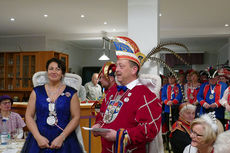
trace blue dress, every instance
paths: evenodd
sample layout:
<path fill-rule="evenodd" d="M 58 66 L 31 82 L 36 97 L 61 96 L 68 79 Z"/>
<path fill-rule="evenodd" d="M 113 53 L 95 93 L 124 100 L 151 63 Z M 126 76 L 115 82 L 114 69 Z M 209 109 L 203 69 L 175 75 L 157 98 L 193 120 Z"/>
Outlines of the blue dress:
<path fill-rule="evenodd" d="M 49 145 L 51 145 L 51 142 L 58 136 L 62 133 L 62 130 L 60 129 L 56 126 L 51 126 L 46 123 L 46 120 L 49 115 L 48 105 L 49 103 L 47 100 L 48 96 L 46 92 L 45 87 L 44 85 L 36 87 L 35 86 L 34 90 L 36 94 L 36 123 L 39 131 L 41 135 L 45 136 L 49 141 Z M 82 153 L 82 150 L 79 144 L 75 131 L 73 131 L 65 140 L 63 143 L 62 147 L 58 149 L 43 149 L 39 148 L 37 142 L 33 136 L 32 133 L 29 133 L 25 143 L 22 150 L 23 153 Z M 71 117 L 70 108 L 70 102 L 73 95 L 77 92 L 74 88 L 67 86 L 66 87 L 62 94 L 57 98 L 56 103 L 56 109 L 58 121 L 58 126 L 59 126 L 63 129 L 66 127 L 69 122 Z"/>

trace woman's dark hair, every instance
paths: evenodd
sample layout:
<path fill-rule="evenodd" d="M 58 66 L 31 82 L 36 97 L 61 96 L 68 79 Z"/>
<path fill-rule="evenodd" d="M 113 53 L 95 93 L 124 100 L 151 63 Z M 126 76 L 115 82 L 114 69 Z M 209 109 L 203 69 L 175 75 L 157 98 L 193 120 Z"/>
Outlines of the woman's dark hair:
<path fill-rule="evenodd" d="M 62 74 L 65 74 L 66 70 L 66 67 L 64 62 L 56 58 L 52 58 L 48 60 L 46 64 L 46 69 L 48 72 L 48 68 L 50 64 L 50 63 L 54 62 L 57 63 L 59 69 L 60 68 L 62 70 Z"/>

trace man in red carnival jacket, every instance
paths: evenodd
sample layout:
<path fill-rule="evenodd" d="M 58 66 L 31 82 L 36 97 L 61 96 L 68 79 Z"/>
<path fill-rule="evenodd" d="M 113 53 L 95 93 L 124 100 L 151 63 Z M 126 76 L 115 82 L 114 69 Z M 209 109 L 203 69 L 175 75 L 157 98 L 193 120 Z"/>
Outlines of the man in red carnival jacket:
<path fill-rule="evenodd" d="M 94 132 L 94 134 L 102 137 L 102 153 L 112 153 L 110 152 L 121 153 L 129 152 L 136 153 L 146 153 L 146 144 L 152 141 L 158 133 L 160 129 L 161 119 L 161 106 L 160 101 L 155 94 L 150 91 L 146 86 L 139 84 L 138 78 L 138 74 L 140 67 L 141 63 L 140 59 L 143 59 L 138 47 L 132 40 L 126 37 L 116 37 L 113 41 L 116 48 L 117 62 L 116 73 L 117 81 L 121 84 L 116 87 L 118 88 L 111 88 L 109 92 L 103 102 L 108 104 L 102 118 L 97 118 L 96 123 L 93 127 L 97 127 L 111 129 L 107 132 Z"/>

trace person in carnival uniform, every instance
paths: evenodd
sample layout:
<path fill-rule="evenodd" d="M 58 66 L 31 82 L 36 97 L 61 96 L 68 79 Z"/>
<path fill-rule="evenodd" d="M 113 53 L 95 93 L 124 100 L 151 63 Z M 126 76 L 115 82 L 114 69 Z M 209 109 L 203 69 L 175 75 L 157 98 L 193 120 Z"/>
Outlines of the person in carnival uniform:
<path fill-rule="evenodd" d="M 108 105 L 103 116 L 102 120 L 97 121 L 97 127 L 105 128 L 109 129 L 109 132 L 97 132 L 96 134 L 102 136 L 102 153 L 120 152 L 145 153 L 146 151 L 146 144 L 154 139 L 160 130 L 161 120 L 161 107 L 160 100 L 156 96 L 156 94 L 152 92 L 144 85 L 139 84 L 138 73 L 141 66 L 141 59 L 144 58 L 135 42 L 130 39 L 126 37 L 115 37 L 113 40 L 116 50 L 117 61 L 116 74 L 117 80 L 120 85 L 116 89 L 114 88 L 107 94 L 104 103 L 108 103 Z"/>
<path fill-rule="evenodd" d="M 194 71 L 191 71 L 189 75 L 190 75 L 191 79 L 191 82 L 186 85 L 185 92 L 185 101 L 189 102 L 189 103 L 197 106 L 196 111 L 196 116 L 199 116 L 200 109 L 200 105 L 197 99 L 197 95 L 199 91 L 201 85 L 202 84 L 198 82 L 199 76 L 198 72 Z"/>
<path fill-rule="evenodd" d="M 202 69 L 199 73 L 200 79 L 199 77 L 200 83 L 203 83 L 201 84 L 208 82 L 208 75 L 207 71 L 203 70 Z"/>
<path fill-rule="evenodd" d="M 99 78 L 99 82 L 101 82 L 101 85 L 105 90 L 106 93 L 112 86 L 116 85 L 115 77 L 115 73 L 116 67 L 115 63 L 111 62 L 106 62 L 99 73 L 98 78 Z"/>
<path fill-rule="evenodd" d="M 218 81 L 226 83 L 228 85 L 229 84 L 230 74 L 230 67 L 226 66 L 225 67 L 227 68 L 222 68 L 218 70 L 218 74 L 219 76 Z"/>
<path fill-rule="evenodd" d="M 179 107 L 179 119 L 173 124 L 170 136 L 170 144 L 171 142 L 173 152 L 178 153 L 183 153 L 184 148 L 191 143 L 190 133 L 191 133 L 190 127 L 190 123 L 194 120 L 195 116 L 195 114 L 196 106 L 193 105 L 189 103 L 182 103 Z"/>
<path fill-rule="evenodd" d="M 169 127 L 169 114 L 172 113 L 172 124 L 178 119 L 179 115 L 178 111 L 178 107 L 182 100 L 182 95 L 181 88 L 179 84 L 176 84 L 176 80 L 175 76 L 170 73 L 170 75 L 168 77 L 169 83 L 163 86 L 162 91 L 161 98 L 164 103 L 165 106 L 164 111 L 165 121 L 167 125 L 168 129 Z M 172 107 L 171 111 L 173 112 L 170 112 L 170 107 Z"/>
<path fill-rule="evenodd" d="M 196 71 L 191 71 L 193 72 L 190 72 L 191 82 L 187 84 L 187 86 L 185 92 L 186 93 L 185 96 L 185 101 L 187 101 L 192 104 L 197 105 L 198 103 L 197 99 L 197 95 L 199 91 L 201 83 L 200 85 L 199 81 L 198 83 L 199 75 Z"/>
<path fill-rule="evenodd" d="M 221 106 L 220 101 L 220 100 L 223 96 L 224 92 L 228 85 L 222 82 L 217 83 L 218 77 L 218 71 L 213 68 L 209 68 L 208 71 L 209 82 L 203 83 L 201 86 L 197 96 L 197 100 L 198 100 L 201 106 L 200 113 L 200 115 L 210 112 L 215 111 L 216 118 L 220 120 L 224 126 L 225 121 L 224 118 L 224 108 Z"/>
<path fill-rule="evenodd" d="M 225 91 L 223 96 L 221 100 L 220 99 L 220 103 L 224 108 L 225 106 L 225 119 L 227 120 L 226 129 L 227 130 L 229 130 L 230 128 L 230 85 Z M 230 71 L 229 71 L 226 69 L 223 70 L 225 71 L 220 71 L 221 75 L 223 74 L 223 76 L 227 77 L 225 78 L 230 78 Z"/>
<path fill-rule="evenodd" d="M 106 98 L 109 93 L 117 88 L 117 85 L 115 79 L 115 73 L 116 67 L 115 63 L 111 62 L 106 62 L 99 73 L 99 80 L 101 83 L 102 88 L 103 86 L 104 91 L 103 96 L 102 103 L 100 107 L 100 112 L 96 117 L 96 122 L 93 128 L 101 125 L 100 124 L 100 122 L 98 125 L 98 122 L 102 121 L 104 113 L 107 107 L 108 103 L 104 103 L 107 102 L 108 102 Z M 94 136 L 97 136 L 96 132 L 94 132 Z"/>

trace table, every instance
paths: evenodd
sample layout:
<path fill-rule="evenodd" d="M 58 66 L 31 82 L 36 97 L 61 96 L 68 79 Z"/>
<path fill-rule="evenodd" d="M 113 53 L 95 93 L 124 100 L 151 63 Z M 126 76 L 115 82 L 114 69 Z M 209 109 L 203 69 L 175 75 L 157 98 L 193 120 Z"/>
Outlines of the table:
<path fill-rule="evenodd" d="M 82 129 L 82 127 L 91 127 L 95 122 L 95 115 L 94 117 L 91 113 L 91 108 L 93 104 L 96 101 L 89 101 L 87 102 L 82 102 L 80 105 L 80 117 L 81 115 L 80 124 L 81 129 L 84 145 L 85 149 L 87 153 L 100 153 L 101 151 L 101 141 L 100 137 L 94 137 L 91 131 L 87 131 Z M 12 107 L 12 111 L 19 113 L 22 117 L 24 117 L 27 106 L 28 103 L 22 102 L 14 102 L 14 103 Z M 28 132 L 28 130 L 25 126 L 24 131 L 24 132 Z M 0 153 L 2 151 L 0 147 Z"/>
<path fill-rule="evenodd" d="M 25 139 L 11 139 L 9 143 L 6 145 L 1 145 L 0 143 L 0 153 L 20 153 L 25 141 Z"/>

